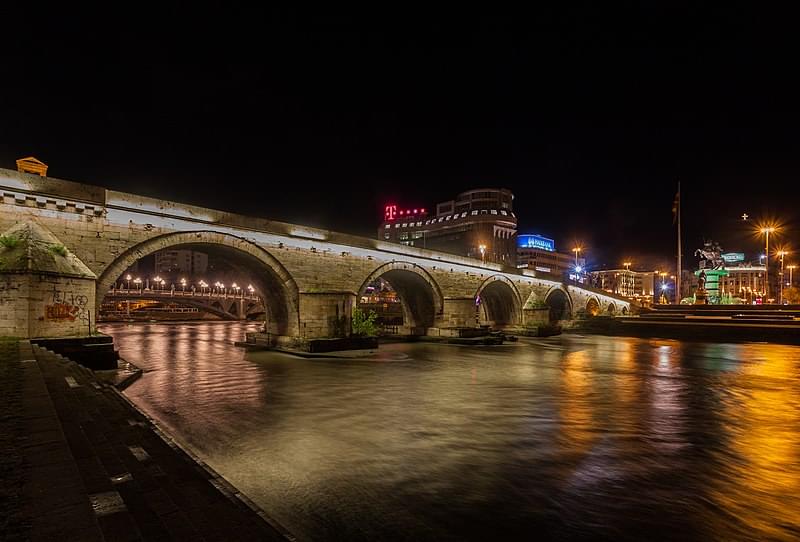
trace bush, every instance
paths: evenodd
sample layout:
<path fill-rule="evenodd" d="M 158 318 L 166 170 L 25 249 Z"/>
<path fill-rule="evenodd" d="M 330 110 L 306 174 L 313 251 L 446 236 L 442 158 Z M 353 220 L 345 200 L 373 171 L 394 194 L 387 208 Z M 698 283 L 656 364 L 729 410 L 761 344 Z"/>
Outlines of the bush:
<path fill-rule="evenodd" d="M 16 236 L 10 235 L 0 235 L 0 246 L 7 248 L 14 248 L 19 244 L 20 240 Z"/>
<path fill-rule="evenodd" d="M 378 332 L 378 328 L 375 322 L 377 315 L 374 311 L 370 310 L 368 315 L 360 308 L 357 307 L 353 309 L 352 316 L 352 336 L 376 336 Z"/>
<path fill-rule="evenodd" d="M 54 245 L 50 245 L 49 250 L 55 254 L 57 254 L 63 257 L 67 257 L 67 250 L 65 246 L 60 244 L 56 244 Z"/>

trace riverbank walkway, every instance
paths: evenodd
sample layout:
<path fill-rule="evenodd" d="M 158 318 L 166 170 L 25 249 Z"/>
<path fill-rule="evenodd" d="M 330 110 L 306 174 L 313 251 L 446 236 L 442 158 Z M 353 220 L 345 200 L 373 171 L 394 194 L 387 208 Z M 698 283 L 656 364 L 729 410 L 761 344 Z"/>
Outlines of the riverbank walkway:
<path fill-rule="evenodd" d="M 195 461 L 165 437 L 112 386 L 98 382 L 92 372 L 52 352 L 23 341 L 0 339 L 0 540 L 115 541 L 152 540 L 282 540 L 288 539 L 269 524 L 260 512 L 235 495 L 235 489 Z"/>

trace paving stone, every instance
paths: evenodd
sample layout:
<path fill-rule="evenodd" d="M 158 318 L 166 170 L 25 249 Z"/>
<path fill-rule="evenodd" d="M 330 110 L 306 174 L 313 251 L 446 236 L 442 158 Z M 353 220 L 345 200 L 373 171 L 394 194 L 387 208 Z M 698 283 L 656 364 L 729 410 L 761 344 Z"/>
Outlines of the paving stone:
<path fill-rule="evenodd" d="M 101 493 L 89 495 L 93 510 L 98 517 L 112 514 L 126 510 L 126 508 L 121 496 L 117 491 L 109 491 Z"/>

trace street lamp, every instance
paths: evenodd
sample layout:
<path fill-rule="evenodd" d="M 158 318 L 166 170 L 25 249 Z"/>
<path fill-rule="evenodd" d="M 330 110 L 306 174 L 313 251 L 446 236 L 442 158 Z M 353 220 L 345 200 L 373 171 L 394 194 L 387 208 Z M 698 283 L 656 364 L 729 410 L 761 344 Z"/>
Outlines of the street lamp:
<path fill-rule="evenodd" d="M 140 290 L 141 285 L 142 281 L 141 278 L 137 277 L 133 280 L 133 283 L 137 286 L 137 290 Z"/>
<path fill-rule="evenodd" d="M 766 239 L 765 250 L 765 297 L 768 302 L 769 296 L 769 270 L 768 272 L 769 264 L 769 237 L 770 233 L 774 233 L 776 230 L 776 228 L 772 226 L 767 226 L 760 229 L 760 233 L 765 234 Z"/>
<path fill-rule="evenodd" d="M 623 264 L 628 271 L 630 270 L 630 266 L 633 264 L 630 262 L 624 262 Z"/>
<path fill-rule="evenodd" d="M 783 299 L 784 275 L 784 258 L 789 252 L 785 250 L 780 250 L 776 253 L 780 258 L 781 265 L 780 278 L 780 285 L 779 304 L 783 305 Z"/>
<path fill-rule="evenodd" d="M 158 287 L 159 286 L 161 281 L 161 277 L 159 276 L 153 277 L 154 289 Z"/>
<path fill-rule="evenodd" d="M 251 296 L 253 295 L 255 290 L 253 286 L 250 283 L 247 287 L 248 290 Z"/>
<path fill-rule="evenodd" d="M 240 287 L 234 282 L 233 284 L 232 282 L 231 288 L 235 291 L 233 292 L 234 296 L 235 296 L 239 294 Z"/>
<path fill-rule="evenodd" d="M 130 290 L 130 282 L 132 278 L 130 274 L 127 274 L 125 278 L 126 280 L 127 285 L 125 289 Z"/>
<path fill-rule="evenodd" d="M 482 244 L 480 245 L 479 246 L 479 250 L 481 254 L 482 262 L 483 263 L 485 263 L 485 254 L 486 246 Z"/>
<path fill-rule="evenodd" d="M 180 281 L 180 283 L 182 287 L 182 292 L 185 293 L 185 289 L 187 282 L 185 278 L 181 278 Z"/>

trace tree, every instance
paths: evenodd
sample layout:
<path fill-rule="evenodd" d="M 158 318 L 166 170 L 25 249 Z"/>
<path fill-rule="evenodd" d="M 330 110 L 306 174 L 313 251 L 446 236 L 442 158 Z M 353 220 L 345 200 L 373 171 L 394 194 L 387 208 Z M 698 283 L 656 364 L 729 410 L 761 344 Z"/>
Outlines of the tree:
<path fill-rule="evenodd" d="M 377 315 L 373 310 L 370 310 L 368 315 L 362 309 L 355 307 L 352 313 L 352 336 L 375 336 L 378 332 L 378 328 L 375 322 Z"/>

